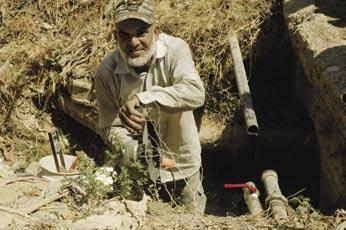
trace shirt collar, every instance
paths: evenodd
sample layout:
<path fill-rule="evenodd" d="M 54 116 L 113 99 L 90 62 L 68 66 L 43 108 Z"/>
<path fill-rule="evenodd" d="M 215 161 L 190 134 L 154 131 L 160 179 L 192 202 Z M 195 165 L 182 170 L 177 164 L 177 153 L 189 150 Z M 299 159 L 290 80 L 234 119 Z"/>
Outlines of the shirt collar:
<path fill-rule="evenodd" d="M 116 73 L 114 74 L 123 74 L 130 73 L 131 71 L 131 70 L 123 56 L 118 51 L 118 59 L 116 68 L 114 72 Z M 155 59 L 159 59 L 164 57 L 166 54 L 167 49 L 166 47 L 160 39 L 158 39 L 156 43 L 156 50 Z"/>
<path fill-rule="evenodd" d="M 157 42 L 155 43 L 157 44 L 156 51 L 156 59 L 163 58 L 166 54 L 166 49 L 167 49 L 165 45 L 163 43 L 160 38 L 159 38 Z"/>

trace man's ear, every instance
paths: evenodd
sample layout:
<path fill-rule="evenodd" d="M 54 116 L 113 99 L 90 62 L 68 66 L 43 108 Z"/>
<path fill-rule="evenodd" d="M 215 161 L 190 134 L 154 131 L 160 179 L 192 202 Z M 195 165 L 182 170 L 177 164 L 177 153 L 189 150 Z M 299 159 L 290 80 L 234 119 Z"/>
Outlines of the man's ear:
<path fill-rule="evenodd" d="M 154 24 L 154 32 L 155 36 L 157 36 L 158 37 L 161 31 L 160 26 L 158 24 Z"/>

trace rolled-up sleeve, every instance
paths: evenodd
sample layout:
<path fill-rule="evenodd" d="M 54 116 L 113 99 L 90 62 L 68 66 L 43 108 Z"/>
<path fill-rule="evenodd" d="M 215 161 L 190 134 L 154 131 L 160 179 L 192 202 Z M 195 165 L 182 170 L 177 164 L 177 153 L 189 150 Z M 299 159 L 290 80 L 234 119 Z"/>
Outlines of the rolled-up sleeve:
<path fill-rule="evenodd" d="M 113 78 L 108 75 L 112 73 L 107 70 L 108 69 L 101 65 L 100 69 L 97 72 L 94 78 L 95 89 L 97 102 L 98 106 L 98 126 L 97 128 L 98 132 L 106 144 L 111 147 L 112 151 L 124 151 L 122 146 L 128 146 L 126 143 L 133 142 L 133 138 L 129 137 L 129 132 L 123 127 L 118 115 L 120 106 L 117 100 L 115 100 L 113 94 L 116 94 L 116 85 L 112 84 L 114 88 L 110 89 L 111 84 L 108 81 Z"/>
<path fill-rule="evenodd" d="M 155 85 L 149 90 L 136 94 L 141 104 L 147 107 L 159 105 L 161 109 L 171 112 L 181 112 L 196 109 L 204 104 L 205 96 L 205 92 L 203 84 L 197 71 L 192 57 L 190 49 L 187 43 L 180 39 L 177 45 L 175 45 L 176 49 L 173 55 L 171 66 L 171 73 L 169 77 L 169 86 L 163 87 Z"/>

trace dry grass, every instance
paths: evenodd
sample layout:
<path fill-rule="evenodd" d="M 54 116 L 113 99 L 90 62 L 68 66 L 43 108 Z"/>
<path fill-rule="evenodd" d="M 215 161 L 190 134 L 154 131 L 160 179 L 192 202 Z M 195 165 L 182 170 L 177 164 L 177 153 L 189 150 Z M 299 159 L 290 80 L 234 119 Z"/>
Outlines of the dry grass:
<path fill-rule="evenodd" d="M 115 44 L 113 33 L 112 7 L 115 1 L 101 0 L 60 0 L 54 1 L 42 0 L 32 1 L 16 0 L 12 1 L 0 0 L 0 116 L 1 134 L 16 142 L 11 149 L 16 152 L 37 156 L 46 154 L 49 150 L 44 130 L 50 123 L 48 116 L 42 114 L 37 108 L 45 110 L 49 107 L 50 97 L 56 89 L 56 83 L 66 83 L 69 78 L 86 78 L 91 81 L 94 72 L 105 54 L 114 48 Z M 162 0 L 157 2 L 158 10 L 162 31 L 181 37 L 189 43 L 194 53 L 194 57 L 198 69 L 207 89 L 207 110 L 217 112 L 231 119 L 238 104 L 235 95 L 231 93 L 233 87 L 229 80 L 228 76 L 231 66 L 227 42 L 227 35 L 232 32 L 236 32 L 240 39 L 244 57 L 248 56 L 250 49 L 256 39 L 261 24 L 269 16 L 274 0 L 216 0 L 184 1 Z M 38 122 L 36 128 L 22 124 L 31 113 Z M 40 144 L 47 147 L 39 148 Z M 31 99 L 35 98 L 35 104 Z"/>
<path fill-rule="evenodd" d="M 205 84 L 207 90 L 206 101 L 206 106 L 207 110 L 220 113 L 228 117 L 228 121 L 233 115 L 235 110 L 238 105 L 235 95 L 230 93 L 235 89 L 230 82 L 229 77 L 232 64 L 228 47 L 228 38 L 229 34 L 234 33 L 238 35 L 244 57 L 248 57 L 252 46 L 256 40 L 259 33 L 261 24 L 270 16 L 274 1 L 262 0 L 211 0 L 189 1 L 169 1 L 158 1 L 158 11 L 160 15 L 161 26 L 163 31 L 185 39 L 190 45 L 193 52 L 197 68 Z"/>
<path fill-rule="evenodd" d="M 0 112 L 1 135 L 6 137 L 11 142 L 11 146 L 0 150 L 8 160 L 13 161 L 23 158 L 24 161 L 28 159 L 36 159 L 50 152 L 45 130 L 51 123 L 49 116 L 41 112 L 37 108 L 46 109 L 50 97 L 56 88 L 56 82 L 64 82 L 69 76 L 81 76 L 91 78 L 93 72 L 106 51 L 104 47 L 111 46 L 101 34 L 108 36 L 107 23 L 98 13 L 105 5 L 104 1 L 93 1 L 91 5 L 86 1 L 79 2 L 63 1 L 0 1 Z M 98 32 L 102 27 L 102 33 Z M 90 23 L 91 19 L 95 23 Z"/>
<path fill-rule="evenodd" d="M 271 218 L 268 210 L 259 216 L 242 215 L 237 217 L 231 214 L 224 216 L 203 215 L 195 213 L 183 207 L 172 208 L 170 205 L 155 201 L 150 202 L 148 208 L 149 215 L 145 222 L 140 229 L 148 230 L 153 229 L 208 229 L 251 230 L 255 230 L 259 229 L 264 230 L 280 229 L 283 230 L 292 229 L 321 230 L 334 229 L 337 225 L 341 223 L 340 221 L 336 222 L 334 218 L 320 215 L 318 214 L 313 215 L 305 211 L 303 215 L 288 207 L 289 219 L 287 222 L 277 223 Z"/>

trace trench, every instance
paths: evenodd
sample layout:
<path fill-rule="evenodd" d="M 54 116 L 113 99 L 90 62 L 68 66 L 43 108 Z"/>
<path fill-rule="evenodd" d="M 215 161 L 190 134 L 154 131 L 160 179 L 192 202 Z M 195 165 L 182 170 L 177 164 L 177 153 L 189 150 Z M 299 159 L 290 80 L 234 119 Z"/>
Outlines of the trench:
<path fill-rule="evenodd" d="M 260 190 L 262 203 L 264 203 L 265 193 L 260 177 L 264 169 L 273 169 L 277 171 L 279 176 L 279 184 L 282 192 L 286 197 L 298 193 L 310 198 L 313 206 L 318 208 L 320 175 L 319 162 L 319 149 L 313 125 L 300 102 L 295 81 L 296 59 L 283 18 L 281 6 L 273 15 L 263 26 L 261 38 L 253 50 L 267 48 L 265 53 L 245 61 L 245 65 L 249 78 L 249 83 L 260 129 L 257 137 L 246 135 L 242 115 L 239 111 L 234 119 L 227 127 L 230 134 L 230 140 L 225 140 L 227 148 L 223 150 L 217 149 L 202 149 L 202 155 L 203 175 L 204 179 L 203 184 L 208 199 L 206 213 L 221 216 L 232 215 L 236 216 L 244 214 L 248 211 L 243 200 L 241 190 L 224 190 L 224 183 L 243 183 L 249 181 L 254 181 Z M 85 152 L 101 165 L 104 159 L 104 153 L 105 147 L 100 137 L 87 128 L 81 125 L 59 110 L 53 110 L 53 121 L 68 137 L 72 147 L 71 154 L 81 150 Z M 275 34 L 271 39 L 267 39 L 268 35 Z"/>
<path fill-rule="evenodd" d="M 263 171 L 267 169 L 273 169 L 277 171 L 279 176 L 279 184 L 283 194 L 287 196 L 294 194 L 299 191 L 303 190 L 300 194 L 310 198 L 314 207 L 318 207 L 319 191 L 319 150 L 314 128 L 311 120 L 307 116 L 296 95 L 292 74 L 294 74 L 295 58 L 290 49 L 284 52 L 278 50 L 262 58 L 254 63 L 252 73 L 253 80 L 249 82 L 260 129 L 258 138 L 243 134 L 240 139 L 235 137 L 239 134 L 231 134 L 231 138 L 236 138 L 240 144 L 231 142 L 228 150 L 214 152 L 206 149 L 202 154 L 205 178 L 205 187 L 210 198 L 212 211 L 214 206 L 219 206 L 217 212 L 225 215 L 229 212 L 238 215 L 246 211 L 242 197 L 242 190 L 225 190 L 222 186 L 226 183 L 244 183 L 248 181 L 254 181 L 260 190 L 262 201 L 265 197 L 265 191 L 260 178 Z M 235 130 L 233 132 L 245 132 L 244 124 L 232 124 L 227 128 Z"/>
<path fill-rule="evenodd" d="M 268 33 L 276 33 L 271 44 L 264 44 L 269 48 L 267 52 L 260 56 L 244 62 L 247 72 L 251 92 L 260 130 L 257 137 L 246 135 L 242 113 L 237 114 L 236 118 L 227 128 L 231 134 L 226 140 L 226 149 L 221 151 L 204 150 L 202 154 L 205 178 L 204 185 L 208 199 L 207 211 L 216 215 L 240 215 L 246 213 L 247 209 L 243 200 L 241 190 L 224 190 L 224 183 L 244 183 L 248 181 L 254 181 L 261 194 L 260 198 L 263 205 L 266 196 L 264 187 L 261 181 L 261 173 L 267 169 L 273 169 L 277 171 L 279 178 L 279 184 L 283 194 L 287 197 L 298 193 L 310 199 L 313 207 L 318 208 L 320 182 L 320 165 L 318 144 L 313 124 L 301 103 L 296 85 L 296 66 L 297 58 L 294 52 L 282 14 L 282 9 L 270 19 L 270 29 L 264 28 L 263 37 L 268 36 Z M 266 42 L 265 38 L 261 41 Z"/>

